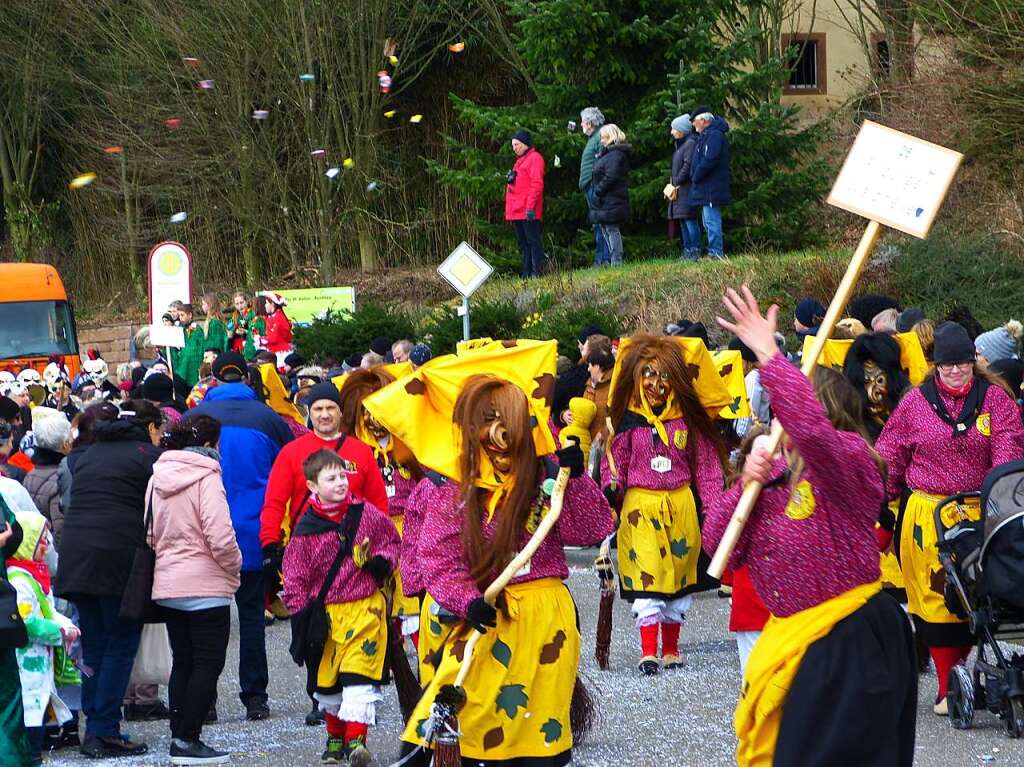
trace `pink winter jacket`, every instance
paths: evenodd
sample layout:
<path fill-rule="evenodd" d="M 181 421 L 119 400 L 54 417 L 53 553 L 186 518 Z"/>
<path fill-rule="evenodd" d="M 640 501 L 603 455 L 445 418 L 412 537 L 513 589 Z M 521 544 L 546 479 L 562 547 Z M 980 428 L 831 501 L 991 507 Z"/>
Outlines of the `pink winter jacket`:
<path fill-rule="evenodd" d="M 153 546 L 156 556 L 152 596 L 154 600 L 189 597 L 231 597 L 237 591 L 242 560 L 230 516 L 219 462 L 212 457 L 188 450 L 173 450 L 163 453 L 154 465 L 147 498 L 152 498 L 153 520 Z"/>

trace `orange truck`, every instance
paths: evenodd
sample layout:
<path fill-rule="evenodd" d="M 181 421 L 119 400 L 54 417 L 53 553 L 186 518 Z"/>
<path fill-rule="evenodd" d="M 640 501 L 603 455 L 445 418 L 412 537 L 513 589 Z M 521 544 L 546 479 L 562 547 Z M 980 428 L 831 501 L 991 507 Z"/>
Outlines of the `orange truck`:
<path fill-rule="evenodd" d="M 0 263 L 0 371 L 8 371 L 15 375 L 28 368 L 33 368 L 41 373 L 54 356 L 60 357 L 73 381 L 81 366 L 74 315 L 63 283 L 55 268 L 47 264 Z"/>

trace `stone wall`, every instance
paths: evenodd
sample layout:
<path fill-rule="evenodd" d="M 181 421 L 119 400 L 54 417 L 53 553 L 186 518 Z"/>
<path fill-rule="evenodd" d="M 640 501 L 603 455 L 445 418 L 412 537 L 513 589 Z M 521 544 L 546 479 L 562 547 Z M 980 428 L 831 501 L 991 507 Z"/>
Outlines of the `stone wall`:
<path fill-rule="evenodd" d="M 129 361 L 129 345 L 131 339 L 140 326 L 127 324 L 78 326 L 79 351 L 83 360 L 87 358 L 86 350 L 90 348 L 96 348 L 101 356 L 108 364 L 112 377 L 115 373 L 118 365 Z"/>

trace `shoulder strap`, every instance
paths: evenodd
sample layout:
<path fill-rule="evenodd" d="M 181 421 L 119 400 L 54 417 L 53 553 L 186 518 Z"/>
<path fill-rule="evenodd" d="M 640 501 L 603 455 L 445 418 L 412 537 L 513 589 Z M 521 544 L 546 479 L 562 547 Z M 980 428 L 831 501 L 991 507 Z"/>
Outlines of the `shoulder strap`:
<path fill-rule="evenodd" d="M 316 602 L 323 604 L 330 588 L 337 576 L 344 561 L 352 551 L 352 542 L 358 532 L 363 510 L 363 504 L 355 504 L 350 507 L 338 530 L 338 534 L 340 542 L 339 549 L 326 575 L 323 583 L 318 593 Z"/>
<path fill-rule="evenodd" d="M 919 386 L 924 397 L 938 417 L 953 428 L 953 437 L 959 436 L 967 432 L 977 419 L 984 402 L 990 382 L 980 378 L 976 378 L 973 385 L 964 402 L 964 406 L 958 418 L 954 419 L 948 412 L 939 395 L 935 378 L 931 377 Z"/>

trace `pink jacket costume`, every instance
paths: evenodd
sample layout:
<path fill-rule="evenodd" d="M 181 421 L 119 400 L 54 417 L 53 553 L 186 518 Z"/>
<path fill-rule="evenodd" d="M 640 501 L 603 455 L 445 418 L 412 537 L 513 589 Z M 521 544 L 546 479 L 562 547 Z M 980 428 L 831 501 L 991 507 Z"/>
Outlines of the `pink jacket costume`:
<path fill-rule="evenodd" d="M 156 555 L 152 596 L 154 600 L 190 597 L 233 597 L 238 588 L 242 559 L 231 520 L 219 462 L 211 456 L 190 450 L 172 450 L 163 453 L 154 465 L 147 497 L 152 505 L 153 519 L 153 545 Z"/>
<path fill-rule="evenodd" d="M 778 353 L 761 371 L 761 381 L 771 398 L 773 409 L 806 466 L 792 500 L 785 459 L 779 458 L 774 465 L 774 478 L 762 492 L 727 567 L 734 569 L 746 565 L 756 591 L 772 614 L 782 618 L 817 605 L 856 587 L 880 579 L 879 553 L 874 528 L 885 496 L 882 476 L 864 440 L 859 435 L 835 430 L 809 381 Z M 707 506 L 703 531 L 705 551 L 714 554 L 742 492 L 742 483 L 738 483 L 714 504 Z"/>
<path fill-rule="evenodd" d="M 459 486 L 453 482 L 435 488 L 429 495 L 426 515 L 419 533 L 417 560 L 420 566 L 421 582 L 436 602 L 455 615 L 465 617 L 469 603 L 482 594 L 470 577 L 464 560 L 461 536 L 463 508 Z M 563 551 L 565 545 L 593 545 L 609 535 L 613 529 L 613 519 L 605 499 L 592 479 L 582 476 L 570 481 L 565 496 L 561 515 L 556 525 L 533 557 L 527 574 L 513 578 L 512 584 L 553 577 L 563 580 L 569 575 Z M 490 522 L 483 522 L 483 535 L 486 540 L 492 539 L 498 521 L 499 509 Z M 521 539 L 520 548 L 528 542 L 530 535 L 524 530 Z"/>

